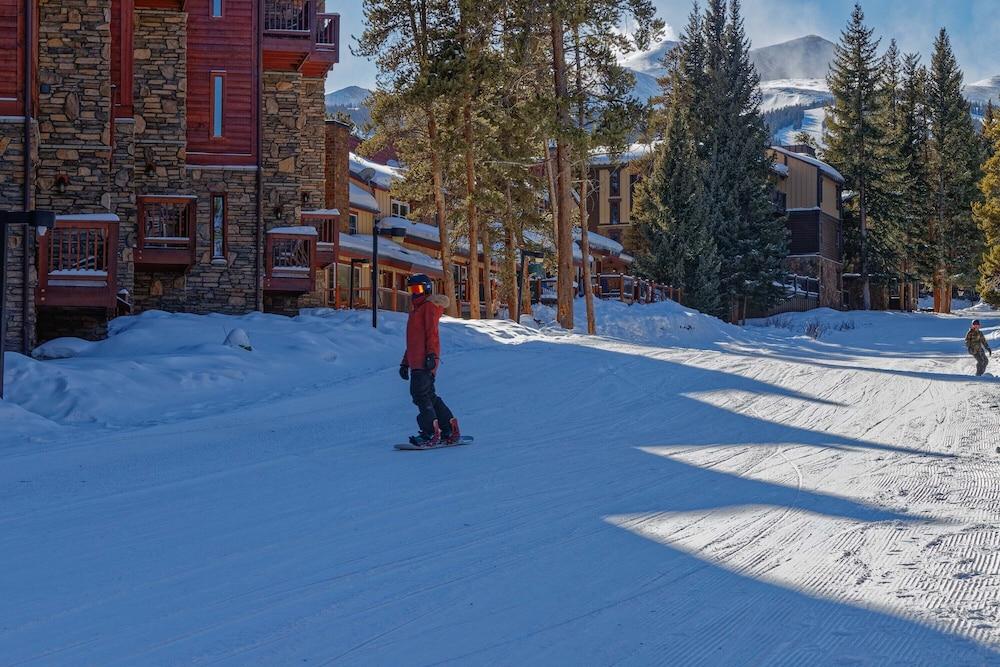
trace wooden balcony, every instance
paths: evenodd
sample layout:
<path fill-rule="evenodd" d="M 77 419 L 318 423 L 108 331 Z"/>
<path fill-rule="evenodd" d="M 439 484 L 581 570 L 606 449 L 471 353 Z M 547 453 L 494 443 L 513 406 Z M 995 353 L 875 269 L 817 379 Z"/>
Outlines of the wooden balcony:
<path fill-rule="evenodd" d="M 116 306 L 117 284 L 118 217 L 108 214 L 59 216 L 53 229 L 38 240 L 38 286 L 35 296 L 36 306 L 61 307 L 83 307 L 112 309 Z"/>
<path fill-rule="evenodd" d="M 338 209 L 324 209 L 326 210 L 301 211 L 302 224 L 315 227 L 318 233 L 318 241 L 315 256 L 315 268 L 324 268 L 336 263 L 336 247 L 338 235 L 339 213 Z"/>
<path fill-rule="evenodd" d="M 264 69 L 275 71 L 297 71 L 308 77 L 323 77 L 333 65 L 339 62 L 340 32 L 340 14 L 324 12 L 324 0 L 264 0 L 264 40 L 263 47 Z"/>
<path fill-rule="evenodd" d="M 184 271 L 195 262 L 196 244 L 196 196 L 140 196 L 138 200 L 138 237 L 134 257 L 136 271 Z"/>
<path fill-rule="evenodd" d="M 318 235 L 313 228 L 311 232 L 305 227 L 298 228 L 280 228 L 268 232 L 265 253 L 265 262 L 266 272 L 263 290 L 271 292 L 294 293 L 308 293 L 314 289 L 315 279 L 316 257 Z"/>

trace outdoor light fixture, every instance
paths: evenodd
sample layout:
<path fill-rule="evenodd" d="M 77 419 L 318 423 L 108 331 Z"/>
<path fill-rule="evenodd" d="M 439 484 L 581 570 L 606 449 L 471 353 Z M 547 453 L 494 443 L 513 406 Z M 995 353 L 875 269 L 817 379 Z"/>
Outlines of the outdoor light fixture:
<path fill-rule="evenodd" d="M 60 195 L 65 193 L 70 181 L 69 177 L 65 174 L 59 174 L 55 179 L 55 186 L 56 190 Z"/>

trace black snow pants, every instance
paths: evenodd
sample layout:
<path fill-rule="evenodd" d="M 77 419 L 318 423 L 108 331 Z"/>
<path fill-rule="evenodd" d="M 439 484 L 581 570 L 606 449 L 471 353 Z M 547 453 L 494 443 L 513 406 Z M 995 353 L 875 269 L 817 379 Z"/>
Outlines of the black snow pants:
<path fill-rule="evenodd" d="M 989 362 L 986 352 L 981 349 L 973 355 L 977 361 L 977 367 L 976 376 L 982 376 L 986 369 Z"/>
<path fill-rule="evenodd" d="M 417 423 L 421 433 L 425 435 L 434 435 L 434 421 L 437 420 L 443 437 L 451 435 L 451 421 L 453 414 L 440 397 L 435 394 L 435 376 L 431 371 L 411 369 L 410 374 L 410 391 L 413 402 L 419 410 L 417 418 Z"/>

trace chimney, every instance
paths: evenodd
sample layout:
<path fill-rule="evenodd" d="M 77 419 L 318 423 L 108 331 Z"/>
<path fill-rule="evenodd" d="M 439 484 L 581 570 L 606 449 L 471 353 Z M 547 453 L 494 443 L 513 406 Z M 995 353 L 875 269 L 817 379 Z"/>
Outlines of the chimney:
<path fill-rule="evenodd" d="M 326 156 L 325 173 L 326 181 L 325 204 L 326 208 L 334 208 L 339 210 L 338 229 L 343 230 L 347 228 L 350 207 L 349 198 L 349 152 L 350 130 L 349 126 L 336 120 L 326 120 Z"/>
<path fill-rule="evenodd" d="M 782 146 L 782 148 L 790 152 L 800 154 L 805 154 L 815 158 L 816 156 L 816 151 L 814 147 L 806 144 L 794 144 Z"/>

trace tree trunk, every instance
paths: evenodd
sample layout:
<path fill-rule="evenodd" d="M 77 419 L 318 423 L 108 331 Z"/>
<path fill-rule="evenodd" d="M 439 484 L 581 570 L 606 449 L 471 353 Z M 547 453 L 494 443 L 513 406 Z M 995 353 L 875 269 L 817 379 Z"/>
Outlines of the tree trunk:
<path fill-rule="evenodd" d="M 494 302 L 493 287 L 491 279 L 492 255 L 492 245 L 490 229 L 488 224 L 484 224 L 480 230 L 480 237 L 483 248 L 483 289 L 485 308 L 485 315 L 486 319 L 491 319 L 495 316 L 496 310 L 494 306 Z"/>
<path fill-rule="evenodd" d="M 581 156 L 580 166 L 581 175 L 579 197 L 579 210 L 581 234 L 581 250 L 583 258 L 583 271 L 584 293 L 586 307 L 587 329 L 589 335 L 596 335 L 596 322 L 592 279 L 591 274 L 591 258 L 589 244 L 589 235 L 587 215 L 587 205 L 589 178 L 589 157 L 586 153 Z M 581 50 L 578 26 L 574 26 L 575 63 L 577 94 L 583 92 L 583 76 L 581 60 Z M 578 105 L 578 128 L 581 132 L 585 131 L 586 123 L 586 112 L 584 99 L 581 95 Z"/>
<path fill-rule="evenodd" d="M 443 276 L 444 295 L 448 298 L 449 303 L 446 313 L 452 316 L 458 316 L 460 311 L 456 302 L 454 276 L 452 268 L 451 249 L 446 217 L 445 202 L 443 191 L 443 172 L 438 147 L 438 131 L 433 109 L 428 109 L 428 137 L 431 159 L 432 180 L 433 194 L 435 205 L 435 216 L 439 231 L 439 238 Z"/>
<path fill-rule="evenodd" d="M 473 136 L 471 116 L 471 98 L 467 88 L 463 110 L 463 135 L 465 147 L 467 214 L 469 248 L 468 287 L 471 319 L 480 319 L 480 313 L 479 238 L 478 218 L 475 197 L 476 180 L 473 147 Z"/>
<path fill-rule="evenodd" d="M 553 225 L 553 242 L 557 244 L 558 234 L 558 202 L 555 184 L 555 174 L 554 157 L 551 152 L 548 139 L 546 139 L 544 147 L 545 159 L 545 167 L 548 184 L 549 198 L 550 207 Z"/>
<path fill-rule="evenodd" d="M 860 195 L 860 210 L 859 214 L 860 222 L 861 250 L 861 262 L 862 294 L 863 310 L 867 311 L 871 309 L 871 302 L 870 279 L 868 267 L 867 215 L 866 193 L 863 184 Z"/>
<path fill-rule="evenodd" d="M 573 254 L 573 246 L 570 213 L 572 205 L 571 184 L 570 150 L 563 135 L 571 127 L 564 47 L 564 26 L 562 16 L 552 2 L 551 29 L 554 85 L 556 108 L 556 154 L 555 185 L 558 204 L 557 227 L 557 320 L 565 330 L 572 330 L 574 325 Z"/>
<path fill-rule="evenodd" d="M 504 258 L 505 267 L 503 272 L 504 278 L 504 284 L 508 286 L 506 290 L 506 302 L 509 318 L 513 321 L 519 321 L 517 297 L 520 280 L 517 270 L 517 263 L 515 255 L 515 245 L 512 227 L 509 223 L 505 230 L 505 238 L 506 252 Z M 509 188 L 508 190 L 508 212 L 510 205 Z"/>

